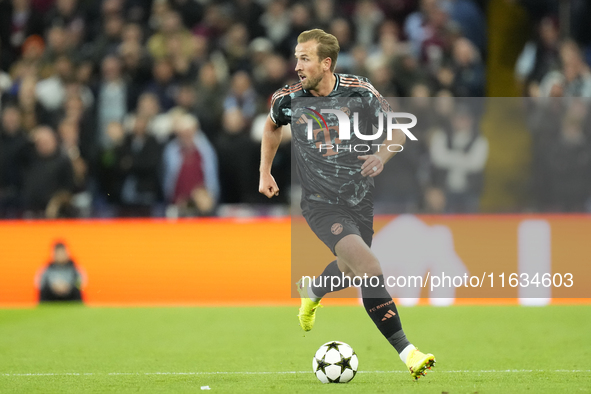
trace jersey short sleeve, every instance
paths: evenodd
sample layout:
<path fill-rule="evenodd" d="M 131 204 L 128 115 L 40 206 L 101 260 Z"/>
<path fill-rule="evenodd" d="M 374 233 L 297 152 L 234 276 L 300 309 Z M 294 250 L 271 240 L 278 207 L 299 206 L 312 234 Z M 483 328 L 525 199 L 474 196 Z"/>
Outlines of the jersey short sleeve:
<path fill-rule="evenodd" d="M 283 126 L 289 124 L 291 121 L 291 102 L 293 97 L 296 92 L 301 91 L 301 83 L 291 85 L 287 85 L 275 92 L 272 97 L 271 102 L 270 116 L 272 121 L 278 126 Z"/>
<path fill-rule="evenodd" d="M 364 92 L 364 96 L 368 99 L 368 115 L 370 115 L 370 118 L 375 120 L 374 126 L 378 128 L 378 117 L 383 115 L 387 112 L 393 112 L 392 108 L 388 102 L 365 77 L 365 81 L 364 85 L 366 89 Z"/>

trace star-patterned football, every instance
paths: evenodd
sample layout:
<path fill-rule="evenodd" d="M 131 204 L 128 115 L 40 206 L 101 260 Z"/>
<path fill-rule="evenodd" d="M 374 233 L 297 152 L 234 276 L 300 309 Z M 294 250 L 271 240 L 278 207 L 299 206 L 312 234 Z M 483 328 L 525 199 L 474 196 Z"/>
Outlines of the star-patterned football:
<path fill-rule="evenodd" d="M 338 341 L 332 341 L 324 344 L 317 351 L 313 358 L 313 370 L 317 378 L 323 383 L 347 383 L 353 379 L 358 369 L 358 359 L 353 349 L 346 343 Z"/>

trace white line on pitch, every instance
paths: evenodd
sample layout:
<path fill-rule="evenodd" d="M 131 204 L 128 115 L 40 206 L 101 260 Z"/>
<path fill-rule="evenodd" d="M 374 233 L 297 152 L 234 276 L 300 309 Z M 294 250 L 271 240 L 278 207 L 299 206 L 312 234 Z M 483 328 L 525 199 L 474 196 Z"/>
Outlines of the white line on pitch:
<path fill-rule="evenodd" d="M 0 373 L 0 376 L 9 377 L 25 377 L 58 376 L 131 376 L 170 375 L 259 375 L 282 374 L 307 374 L 311 371 L 274 371 L 276 372 L 267 371 L 241 372 L 223 371 L 221 372 L 148 372 L 142 373 L 138 372 L 134 373 L 117 372 L 107 373 Z M 564 369 L 558 370 L 541 370 L 510 369 L 506 370 L 438 370 L 430 371 L 430 373 L 496 373 L 514 373 L 537 372 L 572 373 L 591 373 L 591 370 L 568 370 Z M 409 373 L 406 371 L 358 371 L 358 373 L 380 374 L 385 373 Z"/>

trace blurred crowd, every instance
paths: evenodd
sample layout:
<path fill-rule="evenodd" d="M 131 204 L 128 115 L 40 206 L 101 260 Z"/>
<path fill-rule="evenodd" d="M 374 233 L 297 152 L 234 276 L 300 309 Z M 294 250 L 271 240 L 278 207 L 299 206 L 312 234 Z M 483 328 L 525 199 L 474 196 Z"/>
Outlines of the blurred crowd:
<path fill-rule="evenodd" d="M 286 213 L 289 209 L 291 177 L 289 133 L 287 129 L 272 169 L 281 191 L 280 196 L 269 201 L 258 193 L 258 168 L 262 125 L 268 113 L 271 94 L 285 84 L 295 82 L 293 52 L 299 33 L 310 28 L 322 28 L 338 37 L 341 48 L 336 71 L 367 76 L 384 97 L 483 97 L 485 93 L 486 21 L 483 0 L 328 0 L 304 1 L 282 0 L 0 0 L 0 218 L 112 217 L 141 216 L 170 217 Z M 489 145 L 478 129 L 479 115 L 459 105 L 440 130 L 429 134 L 429 140 L 396 158 L 395 174 L 398 186 L 378 198 L 378 203 L 405 211 L 476 212 Z M 525 47 L 515 71 L 531 96 L 591 96 L 589 73 L 583 50 L 576 41 L 559 39 L 558 27 L 551 14 L 540 18 L 539 36 Z"/>
<path fill-rule="evenodd" d="M 532 207 L 535 211 L 548 212 L 591 212 L 591 99 L 577 97 L 567 98 L 543 97 L 528 101 L 527 124 L 532 136 Z"/>
<path fill-rule="evenodd" d="M 532 155 L 530 195 L 531 199 L 529 208 L 535 211 L 550 212 L 591 212 L 591 108 L 591 2 L 584 0 L 572 0 L 564 3 L 570 7 L 561 9 L 559 2 L 547 0 L 520 0 L 531 16 L 533 24 L 532 37 L 525 45 L 518 58 L 515 67 L 515 74 L 525 97 L 531 97 L 526 106 L 527 127 L 532 137 Z"/>

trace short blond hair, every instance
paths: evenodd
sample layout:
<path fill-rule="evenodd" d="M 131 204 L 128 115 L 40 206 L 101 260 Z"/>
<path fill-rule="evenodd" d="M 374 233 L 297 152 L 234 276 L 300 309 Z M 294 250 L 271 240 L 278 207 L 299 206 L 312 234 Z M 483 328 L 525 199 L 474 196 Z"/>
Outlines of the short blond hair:
<path fill-rule="evenodd" d="M 179 129 L 188 129 L 195 130 L 199 129 L 199 122 L 197 118 L 197 117 L 192 114 L 188 113 L 181 113 L 175 120 L 175 126 Z"/>
<path fill-rule="evenodd" d="M 327 33 L 321 29 L 313 29 L 302 32 L 298 37 L 298 43 L 304 43 L 312 40 L 317 42 L 317 54 L 320 61 L 324 60 L 326 58 L 331 58 L 331 72 L 334 72 L 340 48 L 337 38 L 334 35 Z"/>

